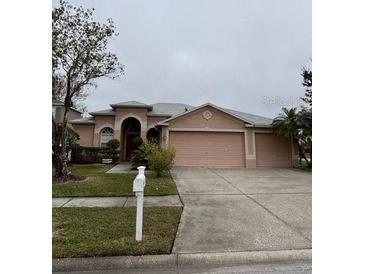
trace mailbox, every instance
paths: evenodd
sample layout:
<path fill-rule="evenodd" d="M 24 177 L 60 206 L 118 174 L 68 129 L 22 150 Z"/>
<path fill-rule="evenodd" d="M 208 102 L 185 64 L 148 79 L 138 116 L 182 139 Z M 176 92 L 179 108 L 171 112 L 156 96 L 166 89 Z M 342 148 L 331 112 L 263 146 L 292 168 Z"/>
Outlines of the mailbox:
<path fill-rule="evenodd" d="M 142 176 L 138 176 L 134 179 L 133 184 L 133 192 L 143 192 L 144 190 L 144 184 L 145 184 L 143 179 Z"/>
<path fill-rule="evenodd" d="M 136 223 L 136 235 L 135 237 L 136 241 L 142 241 L 142 234 L 143 214 L 143 197 L 144 193 L 145 179 L 146 179 L 144 174 L 145 166 L 141 166 L 137 168 L 138 170 L 138 174 L 134 180 L 133 183 L 133 193 L 134 191 L 137 198 Z"/>

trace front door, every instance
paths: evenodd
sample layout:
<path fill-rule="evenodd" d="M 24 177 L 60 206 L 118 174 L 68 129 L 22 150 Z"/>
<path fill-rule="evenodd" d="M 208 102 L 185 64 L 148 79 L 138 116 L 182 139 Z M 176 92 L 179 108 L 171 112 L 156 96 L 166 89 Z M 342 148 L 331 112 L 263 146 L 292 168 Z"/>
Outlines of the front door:
<path fill-rule="evenodd" d="M 128 162 L 131 158 L 131 156 L 133 152 L 136 148 L 134 148 L 133 143 L 133 139 L 138 136 L 140 136 L 137 134 L 127 134 L 126 137 L 126 160 L 128 160 Z"/>

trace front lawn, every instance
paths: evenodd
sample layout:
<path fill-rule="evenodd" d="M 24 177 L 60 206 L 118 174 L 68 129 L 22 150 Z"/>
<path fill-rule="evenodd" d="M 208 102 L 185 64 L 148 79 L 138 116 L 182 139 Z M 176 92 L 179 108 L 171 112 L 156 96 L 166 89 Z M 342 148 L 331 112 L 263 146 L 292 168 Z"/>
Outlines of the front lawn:
<path fill-rule="evenodd" d="M 135 255 L 158 254 L 169 254 L 171 252 L 182 210 L 182 207 L 156 207 L 152 208 L 144 208 L 143 229 L 143 238 L 142 242 L 135 242 L 135 220 L 136 208 L 53 208 L 53 230 L 52 247 L 53 257 L 77 257 L 100 256 Z"/>
<path fill-rule="evenodd" d="M 86 176 L 87 178 L 81 181 L 71 181 L 60 183 L 53 183 L 52 193 L 53 191 L 53 197 L 91 197 L 134 196 L 132 189 L 133 181 L 137 174 L 130 173 L 122 174 L 110 174 L 104 173 L 112 167 L 99 164 L 95 164 L 93 165 L 73 165 L 70 169 L 72 175 Z M 172 176 L 156 177 L 152 174 L 146 174 L 146 179 L 145 196 L 151 196 L 176 195 L 177 193 L 176 187 L 171 177 Z"/>

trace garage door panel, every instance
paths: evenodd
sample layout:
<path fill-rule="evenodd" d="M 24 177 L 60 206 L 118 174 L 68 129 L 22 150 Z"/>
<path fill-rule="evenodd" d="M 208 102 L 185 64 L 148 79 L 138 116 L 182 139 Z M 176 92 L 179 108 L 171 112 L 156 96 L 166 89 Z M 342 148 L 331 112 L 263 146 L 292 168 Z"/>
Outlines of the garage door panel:
<path fill-rule="evenodd" d="M 200 132 L 175 132 L 171 131 L 169 135 L 170 141 L 169 140 L 170 146 L 175 147 L 176 151 L 175 165 L 180 166 L 244 166 L 244 133 Z"/>
<path fill-rule="evenodd" d="M 264 133 L 256 133 L 255 137 L 256 149 L 256 163 L 257 167 L 291 167 L 291 146 L 290 139 L 278 137 L 272 134 Z"/>

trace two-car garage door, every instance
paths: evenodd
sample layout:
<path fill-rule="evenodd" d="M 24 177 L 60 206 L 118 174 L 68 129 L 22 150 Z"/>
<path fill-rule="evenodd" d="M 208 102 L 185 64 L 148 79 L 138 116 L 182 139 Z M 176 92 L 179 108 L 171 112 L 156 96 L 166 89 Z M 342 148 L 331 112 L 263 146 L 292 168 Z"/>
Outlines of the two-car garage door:
<path fill-rule="evenodd" d="M 175 165 L 180 166 L 194 166 L 241 167 L 245 167 L 245 140 L 243 132 L 206 132 L 170 131 L 169 136 L 169 144 L 176 149 Z M 255 133 L 256 167 L 291 167 L 291 143 L 289 138 L 281 138 L 269 133 Z"/>
<path fill-rule="evenodd" d="M 180 166 L 245 166 L 245 152 L 244 133 L 240 132 L 196 132 L 174 131 L 169 132 L 169 140 L 170 146 L 173 146 L 176 150 L 175 165 Z"/>

